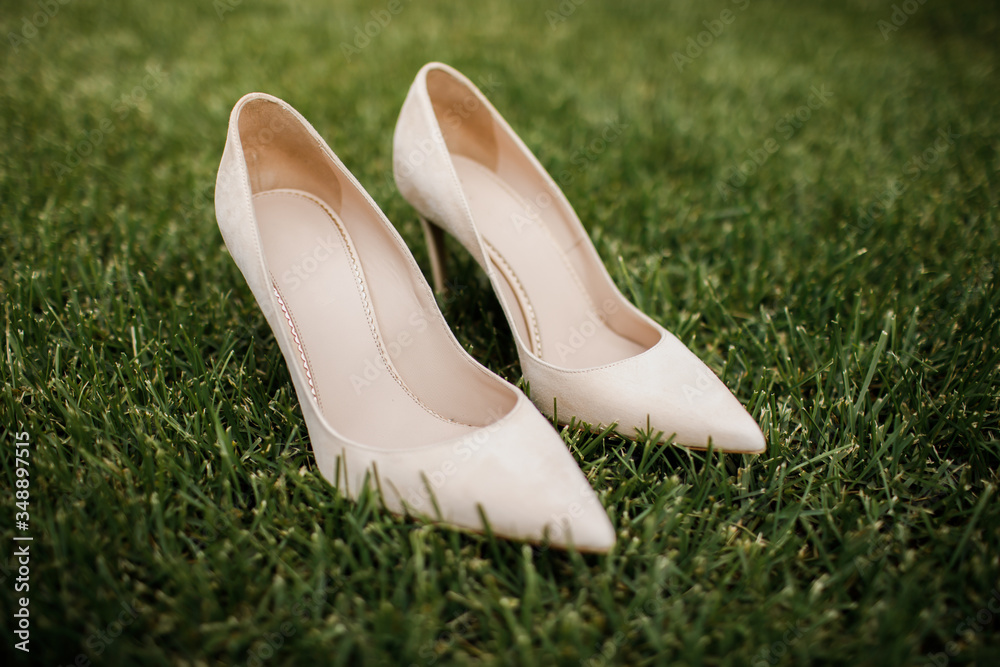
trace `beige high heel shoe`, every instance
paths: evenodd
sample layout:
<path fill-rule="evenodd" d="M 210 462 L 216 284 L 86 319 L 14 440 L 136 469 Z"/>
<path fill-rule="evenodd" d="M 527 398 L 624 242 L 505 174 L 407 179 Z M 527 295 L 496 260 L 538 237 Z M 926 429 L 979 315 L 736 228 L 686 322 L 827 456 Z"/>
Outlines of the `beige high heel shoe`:
<path fill-rule="evenodd" d="M 288 365 L 320 471 L 342 494 L 355 499 L 367 482 L 378 489 L 389 511 L 418 515 L 475 531 L 490 529 L 500 536 L 600 552 L 612 548 L 616 535 L 602 505 L 557 433 L 521 392 L 477 363 L 458 344 L 439 310 L 430 289 L 400 236 L 362 187 L 304 118 L 282 100 L 255 92 L 242 98 L 233 109 L 216 187 L 216 214 L 225 242 L 268 321 Z"/>
<path fill-rule="evenodd" d="M 577 216 L 557 185 L 478 88 L 455 69 L 440 63 L 429 63 L 419 71 L 404 102 L 394 134 L 394 175 L 400 192 L 422 215 L 437 289 L 443 289 L 443 228 L 456 238 L 485 270 L 510 323 L 532 400 L 544 412 L 565 421 L 571 416 L 595 426 L 616 424 L 620 433 L 631 437 L 648 426 L 684 446 L 744 453 L 761 453 L 766 447 L 760 427 L 716 375 L 674 336 L 628 302 L 614 284 Z"/>

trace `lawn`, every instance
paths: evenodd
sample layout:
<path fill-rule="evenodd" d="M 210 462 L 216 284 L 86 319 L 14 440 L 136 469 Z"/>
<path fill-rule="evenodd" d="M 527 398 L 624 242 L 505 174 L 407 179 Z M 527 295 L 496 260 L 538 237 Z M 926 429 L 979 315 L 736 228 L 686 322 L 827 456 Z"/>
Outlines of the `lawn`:
<path fill-rule="evenodd" d="M 995 664 L 1000 657 L 1000 208 L 1000 10 L 972 2 L 857 0 L 804 3 L 745 0 L 610 3 L 597 0 L 421 2 L 6 0 L 0 13 L 0 225 L 3 308 L 0 605 L 4 664 L 75 665 L 558 665 Z M 651 435 L 636 442 L 560 426 L 563 439 L 598 491 L 618 532 L 618 546 L 606 557 L 559 551 L 461 532 L 388 514 L 375 497 L 346 502 L 318 474 L 281 352 L 218 233 L 211 198 L 231 107 L 242 94 L 258 89 L 284 98 L 308 117 L 396 224 L 426 271 L 427 254 L 414 213 L 396 191 L 391 174 L 391 136 L 399 107 L 417 69 L 428 60 L 448 61 L 478 83 L 561 184 L 622 291 L 705 359 L 757 418 L 769 442 L 761 457 L 689 452 Z M 472 260 L 462 255 L 442 311 L 469 352 L 513 383 L 521 379 L 514 344 L 497 302 Z M 29 598 L 28 653 L 15 649 L 22 596 Z M 27 479 L 29 500 L 19 509 L 15 483 Z"/>

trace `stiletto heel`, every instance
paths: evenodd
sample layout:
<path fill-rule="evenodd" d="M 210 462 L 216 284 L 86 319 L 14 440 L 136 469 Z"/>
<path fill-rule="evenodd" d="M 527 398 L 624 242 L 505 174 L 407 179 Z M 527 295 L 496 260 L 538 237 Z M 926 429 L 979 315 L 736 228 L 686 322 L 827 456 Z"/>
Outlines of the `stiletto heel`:
<path fill-rule="evenodd" d="M 562 419 L 574 417 L 593 426 L 615 423 L 625 437 L 653 428 L 686 447 L 745 453 L 764 452 L 766 442 L 756 422 L 721 380 L 677 338 L 629 302 L 613 282 L 580 221 L 561 190 L 495 108 L 468 78 L 447 65 L 432 62 L 420 69 L 403 105 L 394 135 L 394 175 L 400 192 L 418 211 L 436 222 L 428 236 L 432 263 L 441 251 L 440 227 L 454 236 L 486 271 L 514 334 L 523 373 L 538 409 L 552 416 L 557 399 Z M 412 168 L 411 155 L 422 155 L 419 169 Z"/>
<path fill-rule="evenodd" d="M 282 100 L 255 92 L 240 99 L 233 111 L 216 187 L 216 217 L 227 246 L 246 279 L 279 344 L 297 394 L 319 470 L 345 497 L 356 498 L 373 484 L 389 511 L 441 521 L 473 531 L 493 530 L 496 535 L 603 553 L 615 544 L 614 529 L 597 496 L 558 434 L 520 391 L 476 362 L 453 337 L 419 268 L 400 236 L 364 189 L 304 118 Z M 440 229 L 428 225 L 436 282 L 443 285 Z"/>
<path fill-rule="evenodd" d="M 424 217 L 420 216 L 420 223 L 423 229 L 425 240 L 427 245 L 429 258 L 431 266 L 432 280 L 435 292 L 441 295 L 447 294 L 447 282 L 446 263 L 448 259 L 443 230 L 438 226 Z"/>

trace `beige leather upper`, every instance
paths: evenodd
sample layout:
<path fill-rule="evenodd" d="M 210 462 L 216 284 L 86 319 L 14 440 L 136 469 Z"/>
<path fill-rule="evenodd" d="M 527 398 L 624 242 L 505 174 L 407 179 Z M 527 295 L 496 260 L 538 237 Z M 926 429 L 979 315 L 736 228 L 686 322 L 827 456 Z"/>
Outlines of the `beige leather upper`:
<path fill-rule="evenodd" d="M 614 531 L 592 488 L 560 438 L 521 392 L 474 361 L 456 341 L 405 243 L 372 200 L 306 120 L 280 99 L 254 92 L 239 101 L 233 111 L 216 189 L 217 218 L 226 244 L 245 277 L 277 339 L 297 391 L 320 472 L 349 497 L 356 497 L 367 482 L 380 491 L 389 510 L 427 516 L 475 530 L 484 530 L 480 510 L 498 535 L 563 545 L 573 542 L 580 549 L 603 551 L 614 545 Z"/>
<path fill-rule="evenodd" d="M 553 180 L 492 105 L 466 77 L 447 65 L 431 62 L 420 70 L 403 104 L 394 136 L 394 173 L 399 191 L 424 217 L 455 236 L 485 270 L 510 322 L 532 399 L 541 410 L 566 422 L 571 416 L 595 426 L 614 424 L 629 437 L 649 427 L 691 448 L 713 447 L 736 452 L 760 452 L 765 443 L 758 425 L 715 374 L 671 334 L 628 302 L 615 286 L 573 208 Z"/>

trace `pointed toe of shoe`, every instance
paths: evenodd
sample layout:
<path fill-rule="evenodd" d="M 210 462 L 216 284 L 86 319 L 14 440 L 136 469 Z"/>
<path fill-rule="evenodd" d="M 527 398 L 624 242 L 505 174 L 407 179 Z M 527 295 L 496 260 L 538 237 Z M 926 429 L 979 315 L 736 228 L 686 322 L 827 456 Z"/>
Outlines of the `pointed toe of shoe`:
<path fill-rule="evenodd" d="M 755 453 L 765 449 L 761 431 L 721 381 L 673 335 L 629 303 L 612 280 L 578 216 L 556 183 L 485 96 L 467 77 L 443 63 L 430 63 L 420 70 L 404 101 L 394 135 L 394 175 L 401 194 L 420 212 L 430 244 L 429 253 L 437 285 L 443 285 L 443 232 L 448 232 L 463 245 L 487 274 L 508 319 L 533 401 L 542 412 L 568 421 L 571 417 L 593 426 L 617 424 L 619 433 L 631 438 L 648 425 L 685 447 Z M 456 126 L 443 111 L 471 100 L 476 103 Z M 559 202 L 542 216 L 532 202 Z M 421 153 L 421 169 L 414 169 L 408 156 Z"/>
<path fill-rule="evenodd" d="M 550 539 L 555 546 L 568 547 L 570 543 L 579 551 L 595 553 L 608 553 L 615 545 L 617 540 L 614 527 L 599 502 L 595 502 L 580 512 L 579 516 L 572 518 L 562 529 L 566 540 L 556 540 L 562 535 L 553 535 L 550 531 Z"/>
<path fill-rule="evenodd" d="M 707 449 L 710 443 L 716 450 L 738 453 L 759 453 L 765 450 L 765 440 L 760 428 L 740 402 L 708 367 L 675 336 L 662 329 L 662 340 L 645 352 L 612 364 L 583 371 L 568 371 L 530 360 L 524 365 L 534 400 L 541 410 L 551 412 L 555 403 L 561 420 L 571 416 L 592 425 L 617 423 L 617 431 L 628 437 L 636 437 L 647 428 L 673 438 L 676 444 L 695 449 Z"/>
<path fill-rule="evenodd" d="M 518 461 L 514 466 L 488 464 L 468 476 L 467 498 L 475 498 L 495 535 L 563 548 L 574 547 L 580 551 L 607 552 L 616 544 L 614 529 L 597 495 L 558 435 L 545 423 L 548 433 L 537 432 L 533 438 L 506 444 L 504 458 Z"/>
<path fill-rule="evenodd" d="M 661 369 L 663 388 L 658 392 L 649 392 L 648 396 L 656 396 L 658 406 L 649 405 L 650 425 L 667 435 L 674 434 L 676 444 L 692 448 L 708 448 L 710 441 L 714 449 L 735 453 L 759 453 L 764 451 L 766 446 L 763 434 L 758 424 L 723 382 L 692 352 L 671 334 L 665 333 L 661 346 L 656 347 L 652 366 Z"/>
<path fill-rule="evenodd" d="M 505 419 L 470 436 L 444 445 L 432 453 L 424 452 L 420 462 L 395 459 L 384 460 L 379 466 L 386 488 L 394 490 L 388 499 L 390 509 L 405 508 L 408 512 L 477 532 L 485 531 L 484 515 L 490 530 L 497 536 L 566 548 L 571 544 L 580 551 L 607 552 L 615 543 L 614 529 L 598 496 L 559 436 L 544 417 L 522 396 L 521 404 Z"/>
<path fill-rule="evenodd" d="M 736 453 L 757 454 L 763 453 L 767 447 L 764 435 L 758 424 L 748 412 L 739 404 L 739 411 L 733 410 L 726 420 L 727 426 L 718 430 L 718 435 L 709 434 L 714 442 L 718 442 L 719 449 Z"/>
<path fill-rule="evenodd" d="M 480 475 L 476 483 L 483 498 L 482 506 L 494 532 L 504 536 L 565 549 L 571 546 L 579 551 L 605 553 L 613 547 L 616 541 L 615 530 L 598 496 L 559 436 L 539 413 L 532 408 L 533 416 L 537 416 L 538 425 L 531 438 L 519 438 L 514 442 L 505 443 L 505 459 L 512 457 L 519 463 L 514 467 L 505 469 L 498 465 L 489 467 L 489 480 Z"/>
<path fill-rule="evenodd" d="M 657 388 L 646 379 L 646 389 L 638 391 L 633 397 L 640 414 L 647 413 L 650 427 L 668 436 L 673 435 L 675 444 L 695 449 L 706 449 L 711 445 L 714 449 L 725 452 L 754 454 L 764 452 L 766 445 L 763 434 L 757 423 L 728 388 L 699 358 L 671 334 L 665 333 L 663 341 L 651 351 L 648 367 L 659 377 Z"/>
<path fill-rule="evenodd" d="M 683 433 L 677 433 L 675 437 L 677 444 L 691 448 L 706 449 L 710 443 L 715 450 L 733 453 L 756 454 L 763 453 L 766 448 L 765 438 L 758 424 L 736 399 L 730 395 L 724 406 L 710 407 L 695 413 L 694 424 Z M 663 424 L 657 429 L 669 434 L 669 424 L 677 421 L 669 414 L 659 418 L 653 422 Z"/>

